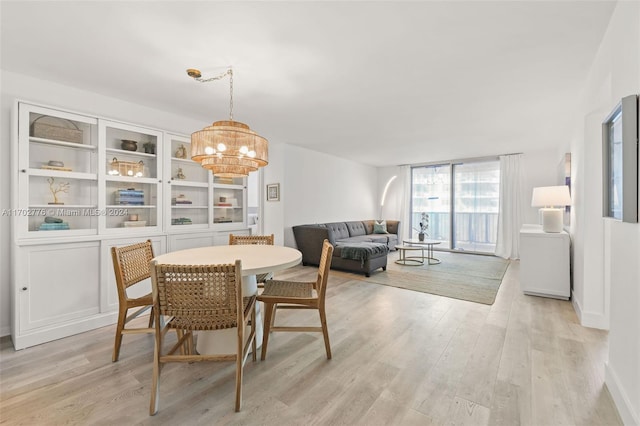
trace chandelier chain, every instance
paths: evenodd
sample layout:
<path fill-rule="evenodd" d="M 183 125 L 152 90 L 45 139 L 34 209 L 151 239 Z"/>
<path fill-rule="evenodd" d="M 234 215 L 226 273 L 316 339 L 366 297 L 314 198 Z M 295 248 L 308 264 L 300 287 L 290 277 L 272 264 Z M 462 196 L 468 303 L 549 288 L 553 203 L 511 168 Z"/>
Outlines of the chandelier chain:
<path fill-rule="evenodd" d="M 228 75 L 230 76 L 230 121 L 233 121 L 233 73 L 232 68 L 230 68 L 222 74 L 206 79 L 199 77 L 193 76 L 194 80 L 203 83 L 219 80 L 223 78 Z"/>
<path fill-rule="evenodd" d="M 233 121 L 233 73 L 231 67 L 228 71 L 228 73 L 230 77 L 230 121 Z"/>

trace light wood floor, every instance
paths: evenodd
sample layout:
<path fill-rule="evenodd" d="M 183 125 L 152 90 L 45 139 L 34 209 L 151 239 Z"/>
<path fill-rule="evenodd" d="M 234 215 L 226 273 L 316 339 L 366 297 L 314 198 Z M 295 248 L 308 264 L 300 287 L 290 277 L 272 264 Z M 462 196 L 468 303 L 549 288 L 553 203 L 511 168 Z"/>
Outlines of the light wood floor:
<path fill-rule="evenodd" d="M 232 363 L 201 363 L 165 366 L 161 375 L 159 413 L 153 417 L 148 416 L 153 338 L 149 335 L 125 335 L 119 363 L 111 363 L 114 326 L 15 352 L 8 338 L 0 340 L 0 423 L 37 425 L 62 424 L 166 424 L 185 425 L 238 424 L 293 425 L 304 424 L 419 425 L 435 424 L 488 425 L 616 425 L 622 424 L 604 383 L 604 366 L 607 354 L 607 332 L 581 327 L 569 302 L 523 295 L 518 288 L 519 262 L 511 262 L 494 304 L 489 306 L 373 284 L 351 274 L 332 271 L 329 279 L 327 311 L 333 358 L 327 361 L 320 333 L 279 333 L 271 336 L 267 361 L 246 362 L 242 412 L 234 413 L 234 368 Z M 278 277 L 307 279 L 315 275 L 315 268 L 298 266 Z M 306 317 L 315 324 L 317 312 L 284 312 L 278 316 L 283 323 Z M 438 253 L 444 262 L 459 254 Z M 389 268 L 401 268 L 393 263 L 390 257 Z"/>

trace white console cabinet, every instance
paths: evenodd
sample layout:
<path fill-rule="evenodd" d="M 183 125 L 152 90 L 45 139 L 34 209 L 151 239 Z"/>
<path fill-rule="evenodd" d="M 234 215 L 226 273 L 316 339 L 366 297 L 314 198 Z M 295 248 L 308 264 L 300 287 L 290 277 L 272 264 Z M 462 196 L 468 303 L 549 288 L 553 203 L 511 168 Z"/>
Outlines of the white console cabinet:
<path fill-rule="evenodd" d="M 12 340 L 15 348 L 20 349 L 114 323 L 117 319 L 118 302 L 110 248 L 152 239 L 155 254 L 207 245 L 227 244 L 229 233 L 249 234 L 246 216 L 247 192 L 245 178 L 219 179 L 190 159 L 190 141 L 188 137 L 81 113 L 16 101 L 14 108 L 12 151 L 12 228 L 13 233 L 11 286 L 12 294 Z"/>
<path fill-rule="evenodd" d="M 557 233 L 545 233 L 539 225 L 524 225 L 520 232 L 520 283 L 521 289 L 525 294 L 555 298 L 568 300 L 570 296 L 570 235 L 564 231 Z"/>

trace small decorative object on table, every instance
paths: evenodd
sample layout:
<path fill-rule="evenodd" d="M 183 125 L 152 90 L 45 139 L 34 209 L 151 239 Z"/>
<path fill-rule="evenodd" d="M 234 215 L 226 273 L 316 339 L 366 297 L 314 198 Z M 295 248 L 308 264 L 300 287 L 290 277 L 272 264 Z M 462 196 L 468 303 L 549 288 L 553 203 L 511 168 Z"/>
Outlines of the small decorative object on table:
<path fill-rule="evenodd" d="M 49 184 L 51 192 L 54 198 L 54 201 L 47 204 L 54 205 L 60 205 L 65 204 L 58 200 L 57 193 L 61 192 L 68 193 L 70 184 L 67 182 L 58 184 L 54 187 L 55 180 L 51 177 L 46 179 Z"/>
<path fill-rule="evenodd" d="M 121 149 L 129 151 L 137 151 L 137 141 L 129 140 L 122 140 L 121 145 Z"/>
<path fill-rule="evenodd" d="M 176 150 L 175 155 L 176 158 L 185 159 L 187 158 L 187 151 L 184 145 L 185 144 L 181 144 L 179 148 Z"/>
<path fill-rule="evenodd" d="M 420 241 L 424 241 L 426 235 L 428 236 L 427 232 L 429 227 L 429 216 L 427 213 L 423 212 L 421 214 L 420 224 L 419 222 L 420 229 L 418 235 L 419 242 Z"/>

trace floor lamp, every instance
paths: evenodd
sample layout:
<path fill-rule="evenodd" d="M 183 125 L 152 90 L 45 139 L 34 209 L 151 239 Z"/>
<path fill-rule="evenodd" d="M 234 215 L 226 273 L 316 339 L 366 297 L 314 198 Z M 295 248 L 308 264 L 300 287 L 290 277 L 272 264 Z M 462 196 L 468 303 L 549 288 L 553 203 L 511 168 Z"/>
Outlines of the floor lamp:
<path fill-rule="evenodd" d="M 382 213 L 383 208 L 387 192 L 390 185 L 397 177 L 397 175 L 393 175 L 387 182 L 384 188 L 381 199 L 380 208 L 380 215 L 379 213 L 380 220 L 383 220 Z"/>
<path fill-rule="evenodd" d="M 537 187 L 533 189 L 532 201 L 531 205 L 534 207 L 542 207 L 538 210 L 542 216 L 542 227 L 544 232 L 553 233 L 558 233 L 563 231 L 563 216 L 564 208 L 571 204 L 571 199 L 568 186 L 549 186 L 547 187 Z"/>

